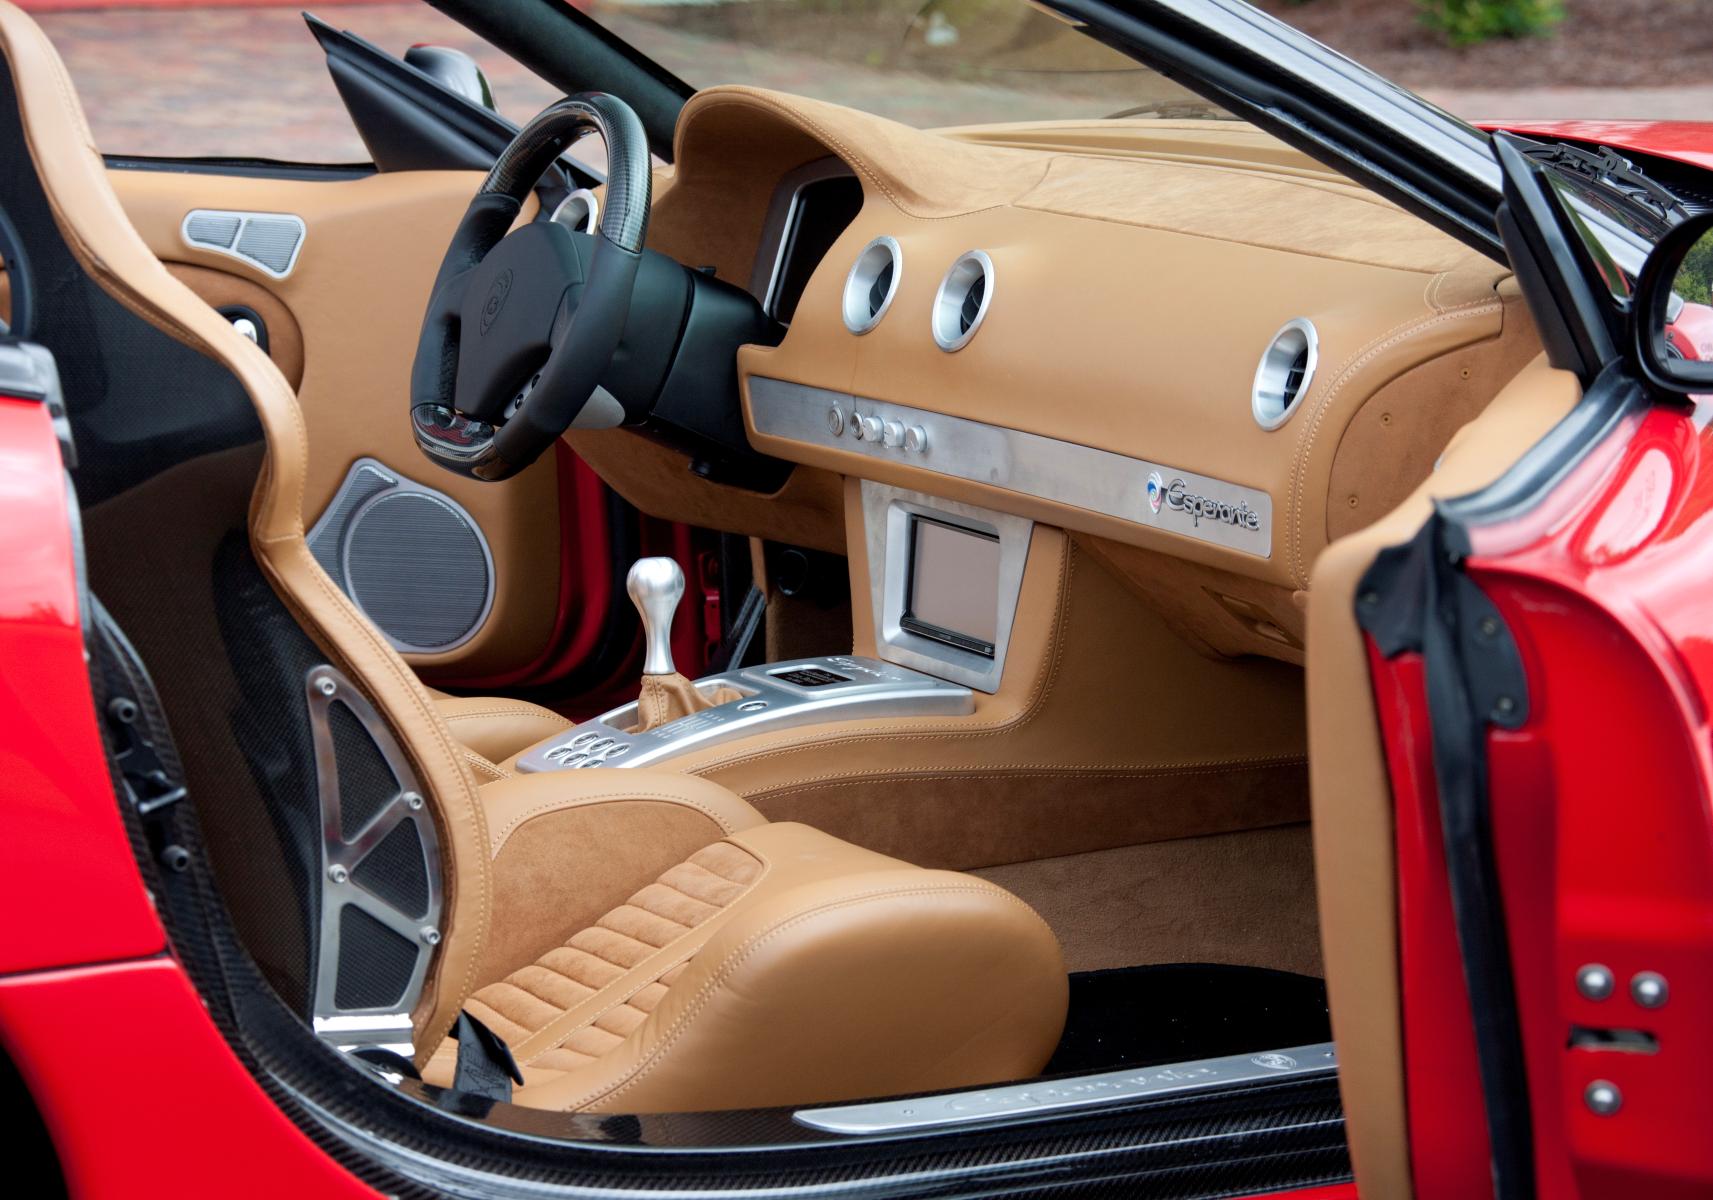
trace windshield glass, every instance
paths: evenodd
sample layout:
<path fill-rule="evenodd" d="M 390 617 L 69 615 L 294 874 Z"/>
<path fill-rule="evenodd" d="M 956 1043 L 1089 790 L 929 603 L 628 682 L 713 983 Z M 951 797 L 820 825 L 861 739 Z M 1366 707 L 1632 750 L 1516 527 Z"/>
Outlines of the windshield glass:
<path fill-rule="evenodd" d="M 1169 118 L 1226 116 L 1216 106 L 1021 0 L 879 0 L 853 4 L 829 0 L 745 0 L 693 3 L 676 0 L 596 0 L 585 10 L 611 32 L 698 89 L 728 82 L 766 87 L 846 105 L 920 127 L 1120 116 Z"/>

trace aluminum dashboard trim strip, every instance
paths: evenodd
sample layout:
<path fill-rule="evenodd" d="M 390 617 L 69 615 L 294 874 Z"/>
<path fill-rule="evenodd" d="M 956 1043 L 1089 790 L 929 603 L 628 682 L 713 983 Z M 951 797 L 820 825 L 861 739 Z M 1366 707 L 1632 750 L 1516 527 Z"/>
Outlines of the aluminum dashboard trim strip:
<path fill-rule="evenodd" d="M 757 432 L 822 448 L 840 450 L 1086 510 L 1264 558 L 1271 558 L 1272 497 L 1266 492 L 1162 464 L 1039 435 L 762 376 L 748 378 L 751 417 Z"/>
<path fill-rule="evenodd" d="M 1061 1113 L 1138 1099 L 1150 1099 L 1284 1078 L 1302 1079 L 1337 1071 L 1337 1060 L 1333 1042 L 1304 1046 L 948 1094 L 796 1111 L 792 1118 L 801 1125 L 828 1132 L 852 1135 L 872 1135 Z"/>

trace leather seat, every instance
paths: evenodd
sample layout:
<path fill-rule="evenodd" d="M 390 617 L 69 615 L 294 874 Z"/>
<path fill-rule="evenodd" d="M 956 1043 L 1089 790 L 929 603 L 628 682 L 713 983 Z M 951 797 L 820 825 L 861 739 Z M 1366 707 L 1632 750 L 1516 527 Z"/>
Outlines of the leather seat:
<path fill-rule="evenodd" d="M 471 994 L 464 1007 L 508 1043 L 525 1077 L 514 1103 L 557 1110 L 643 1112 L 769 1106 L 927 1090 L 1030 1077 L 1050 1058 L 1063 1026 L 1068 984 L 1056 938 L 1030 907 L 991 883 L 953 872 L 926 870 L 856 847 L 797 823 L 770 824 L 737 796 L 704 780 L 668 772 L 610 770 L 515 777 L 482 788 L 493 844 L 497 916 L 506 917 L 515 896 L 531 907 L 574 908 L 589 894 L 642 885 L 567 937 L 542 918 L 520 922 L 491 961 L 517 964 Z M 598 846 L 607 827 L 643 836 L 671 866 L 638 880 L 636 866 L 601 870 Z M 451 1084 L 457 1044 L 447 1037 L 424 1065 L 426 1081 Z M 564 905 L 552 893 L 568 870 L 580 876 Z M 717 838 L 679 858 L 671 849 L 703 838 Z"/>
<path fill-rule="evenodd" d="M 444 1040 L 466 1005 L 512 1045 L 526 1075 L 517 1103 L 569 1111 L 672 1111 L 799 1103 L 981 1084 L 1035 1074 L 1051 1054 L 1064 1022 L 1068 985 L 1055 937 L 1024 903 L 978 878 L 914 868 L 796 824 L 769 824 L 732 792 L 688 775 L 618 769 L 515 776 L 479 771 L 433 696 L 308 551 L 302 507 L 309 438 L 292 388 L 270 359 L 167 271 L 139 237 L 114 194 L 60 58 L 31 19 L 0 0 L 0 52 L 10 73 L 28 160 L 62 245 L 54 252 L 132 316 L 221 371 L 251 402 L 268 452 L 247 511 L 249 553 L 307 642 L 361 694 L 398 747 L 435 827 L 444 897 L 437 936 L 411 1017 L 417 1060 L 430 1079 L 448 1081 L 456 1059 Z M 46 332 L 67 356 L 104 331 L 91 323 Z M 301 674 L 278 702 L 303 703 Z"/>
<path fill-rule="evenodd" d="M 526 701 L 494 696 L 458 697 L 429 688 L 436 709 L 458 741 L 489 764 L 501 763 L 538 742 L 563 732 L 573 724 L 569 719 L 551 709 Z"/>

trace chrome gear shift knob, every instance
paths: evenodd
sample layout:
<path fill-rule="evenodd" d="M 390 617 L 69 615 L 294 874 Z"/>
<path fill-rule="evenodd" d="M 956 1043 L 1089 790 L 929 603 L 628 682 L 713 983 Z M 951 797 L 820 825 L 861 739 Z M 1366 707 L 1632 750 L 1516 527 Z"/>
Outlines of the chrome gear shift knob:
<path fill-rule="evenodd" d="M 641 615 L 647 642 L 643 671 L 644 675 L 669 675 L 675 673 L 670 641 L 674 613 L 685 591 L 685 578 L 677 562 L 667 557 L 650 557 L 637 560 L 627 574 L 627 592 Z"/>

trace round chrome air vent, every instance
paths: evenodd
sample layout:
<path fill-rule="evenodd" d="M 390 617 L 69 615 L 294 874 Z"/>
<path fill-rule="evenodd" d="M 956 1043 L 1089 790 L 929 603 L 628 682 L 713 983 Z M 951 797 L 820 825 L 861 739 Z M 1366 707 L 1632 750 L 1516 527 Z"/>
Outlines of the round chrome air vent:
<path fill-rule="evenodd" d="M 1266 430 L 1277 429 L 1289 419 L 1311 386 L 1318 359 L 1318 336 L 1314 326 L 1309 320 L 1299 318 L 1288 323 L 1274 336 L 1263 355 L 1255 376 L 1252 397 L 1252 409 L 1255 420 Z"/>
<path fill-rule="evenodd" d="M 874 238 L 864 247 L 849 271 L 843 293 L 842 309 L 844 322 L 852 333 L 862 335 L 873 329 L 885 315 L 898 289 L 902 270 L 902 256 L 898 241 L 888 236 Z"/>
<path fill-rule="evenodd" d="M 953 264 L 940 284 L 931 312 L 931 325 L 934 339 L 942 350 L 952 352 L 959 350 L 971 340 L 985 317 L 992 300 L 994 276 L 994 266 L 988 255 L 979 250 L 972 250 L 959 257 Z"/>
<path fill-rule="evenodd" d="M 569 193 L 555 208 L 550 219 L 572 231 L 593 234 L 599 230 L 600 205 L 597 196 L 588 189 L 578 188 Z"/>

